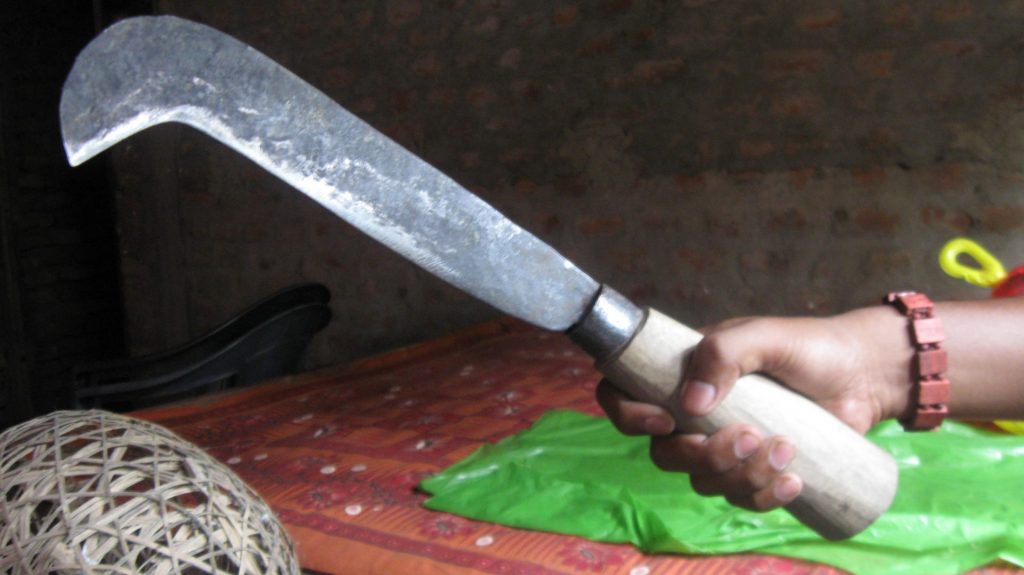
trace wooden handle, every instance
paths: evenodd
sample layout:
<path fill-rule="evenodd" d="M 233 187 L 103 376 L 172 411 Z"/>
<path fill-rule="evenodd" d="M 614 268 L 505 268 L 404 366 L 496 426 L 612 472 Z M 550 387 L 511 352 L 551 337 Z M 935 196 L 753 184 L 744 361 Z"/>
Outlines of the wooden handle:
<path fill-rule="evenodd" d="M 796 446 L 797 454 L 787 469 L 803 479 L 803 491 L 786 509 L 797 519 L 827 539 L 838 540 L 849 538 L 863 530 L 888 509 L 896 492 L 898 471 L 895 461 L 886 453 L 812 401 L 766 377 L 755 374 L 744 376 L 716 409 L 706 417 L 694 418 L 682 415 L 678 396 L 684 366 L 688 353 L 702 338 L 699 333 L 653 310 L 649 310 L 648 317 L 638 333 L 622 352 L 597 366 L 614 384 L 635 399 L 664 406 L 672 412 L 681 430 L 709 434 L 735 423 L 753 424 L 766 436 L 779 435 L 787 437 Z"/>

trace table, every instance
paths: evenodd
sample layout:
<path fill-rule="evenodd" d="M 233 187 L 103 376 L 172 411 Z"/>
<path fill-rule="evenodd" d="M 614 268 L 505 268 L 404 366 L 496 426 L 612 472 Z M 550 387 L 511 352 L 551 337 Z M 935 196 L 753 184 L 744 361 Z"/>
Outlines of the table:
<path fill-rule="evenodd" d="M 543 412 L 562 407 L 599 415 L 593 392 L 600 376 L 586 356 L 561 335 L 543 332 L 511 319 L 500 319 L 450 336 L 364 360 L 270 381 L 254 387 L 132 414 L 165 425 L 227 464 L 268 501 L 294 539 L 303 569 L 322 574 L 475 573 L 557 574 L 702 575 L 731 573 L 840 574 L 835 568 L 768 556 L 750 555 L 698 557 L 642 554 L 629 545 L 595 543 L 577 537 L 528 531 L 470 520 L 420 507 L 426 495 L 416 490 L 419 481 L 467 456 L 484 443 L 493 442 L 529 427 Z M 988 567 L 975 573 L 1017 573 Z"/>

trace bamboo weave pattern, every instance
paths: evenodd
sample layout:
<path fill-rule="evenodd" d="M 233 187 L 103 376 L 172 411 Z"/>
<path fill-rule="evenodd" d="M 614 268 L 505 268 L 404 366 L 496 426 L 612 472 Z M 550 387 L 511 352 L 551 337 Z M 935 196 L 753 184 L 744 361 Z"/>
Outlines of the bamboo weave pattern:
<path fill-rule="evenodd" d="M 156 424 L 101 411 L 58 411 L 12 427 L 0 436 L 0 572 L 27 573 L 67 572 L 84 573 L 222 573 L 237 574 L 272 573 L 291 574 L 300 572 L 291 541 L 267 504 L 228 468 L 192 444 Z"/>

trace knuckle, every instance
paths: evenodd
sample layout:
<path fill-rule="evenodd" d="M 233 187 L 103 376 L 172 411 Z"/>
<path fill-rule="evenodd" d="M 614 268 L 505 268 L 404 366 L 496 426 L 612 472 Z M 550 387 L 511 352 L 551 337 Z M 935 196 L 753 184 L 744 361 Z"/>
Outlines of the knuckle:
<path fill-rule="evenodd" d="M 701 362 L 714 363 L 720 363 L 726 360 L 728 347 L 720 333 L 711 333 L 702 339 L 698 344 L 695 350 L 695 355 Z"/>
<path fill-rule="evenodd" d="M 752 490 L 762 489 L 770 484 L 775 475 L 773 472 L 760 468 L 753 468 L 748 472 L 747 479 L 747 483 Z"/>
<path fill-rule="evenodd" d="M 742 463 L 740 452 L 745 452 L 751 448 L 743 433 L 751 433 L 746 425 L 735 425 L 720 430 L 712 436 L 707 445 L 706 450 L 709 470 L 713 472 L 722 473 L 732 470 Z M 737 444 L 741 439 L 745 439 L 743 444 Z"/>
<path fill-rule="evenodd" d="M 750 461 L 746 467 L 746 479 L 752 490 L 765 488 L 778 474 L 770 465 L 768 460 L 771 446 L 767 445 L 758 454 L 753 461 Z"/>
<path fill-rule="evenodd" d="M 622 415 L 616 412 L 606 412 L 608 419 L 615 428 L 621 433 L 629 435 L 628 430 L 628 424 L 624 421 Z"/>
<path fill-rule="evenodd" d="M 736 467 L 737 461 L 730 446 L 726 445 L 717 445 L 709 450 L 707 461 L 708 472 L 721 474 L 731 470 Z"/>
<path fill-rule="evenodd" d="M 750 498 L 750 506 L 748 509 L 759 512 L 764 512 L 772 510 L 780 506 L 780 504 L 773 496 L 770 489 L 766 489 L 756 492 L 753 497 Z"/>
<path fill-rule="evenodd" d="M 656 438 L 652 438 L 649 445 L 649 457 L 658 468 L 664 471 L 675 471 L 679 470 L 680 466 L 679 458 L 677 454 L 670 452 L 669 448 L 670 444 L 666 441 Z"/>
<path fill-rule="evenodd" d="M 675 471 L 688 473 L 699 472 L 707 465 L 702 463 L 703 459 L 702 453 L 703 445 L 700 436 L 670 435 L 668 436 L 652 436 L 649 445 L 649 456 L 656 466 L 665 471 Z"/>
<path fill-rule="evenodd" d="M 618 413 L 614 418 L 610 417 L 614 425 L 622 434 L 630 436 L 636 436 L 645 435 L 642 422 L 636 421 L 632 418 Z"/>
<path fill-rule="evenodd" d="M 696 493 L 703 496 L 715 496 L 723 494 L 723 488 L 718 478 L 713 476 L 709 476 L 691 475 L 690 480 L 691 486 Z"/>
<path fill-rule="evenodd" d="M 755 508 L 754 502 L 749 494 L 726 494 L 725 498 L 728 503 L 734 506 L 751 511 L 760 511 Z"/>

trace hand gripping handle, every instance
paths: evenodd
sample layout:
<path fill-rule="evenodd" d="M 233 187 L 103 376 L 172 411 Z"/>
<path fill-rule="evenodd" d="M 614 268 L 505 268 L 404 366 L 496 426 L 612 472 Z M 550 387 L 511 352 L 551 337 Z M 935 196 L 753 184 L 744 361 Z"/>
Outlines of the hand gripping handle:
<path fill-rule="evenodd" d="M 699 333 L 654 310 L 649 310 L 639 331 L 620 353 L 598 363 L 597 367 L 614 384 L 635 399 L 660 405 L 671 411 L 681 431 L 709 434 L 735 423 L 753 424 L 766 436 L 784 435 L 796 446 L 797 454 L 787 469 L 803 479 L 803 491 L 785 508 L 797 519 L 829 540 L 847 539 L 865 529 L 887 510 L 895 495 L 898 481 L 898 471 L 895 461 L 886 453 L 812 401 L 764 376 L 753 374 L 742 377 L 718 407 L 706 417 L 694 418 L 682 414 L 678 395 L 688 352 L 702 339 Z"/>

